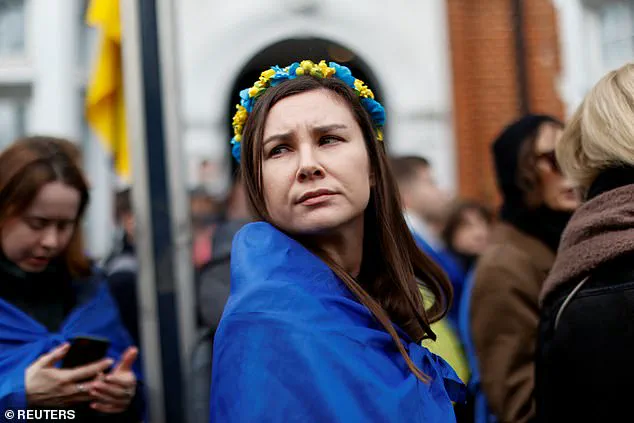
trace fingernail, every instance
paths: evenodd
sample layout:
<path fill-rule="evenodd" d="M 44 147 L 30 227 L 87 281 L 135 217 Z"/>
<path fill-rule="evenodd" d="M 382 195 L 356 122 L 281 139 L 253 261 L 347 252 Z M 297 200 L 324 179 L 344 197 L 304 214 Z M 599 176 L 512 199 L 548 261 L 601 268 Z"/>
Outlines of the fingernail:
<path fill-rule="evenodd" d="M 107 359 L 106 362 L 109 366 L 113 364 L 114 362 L 115 361 L 111 359 Z"/>

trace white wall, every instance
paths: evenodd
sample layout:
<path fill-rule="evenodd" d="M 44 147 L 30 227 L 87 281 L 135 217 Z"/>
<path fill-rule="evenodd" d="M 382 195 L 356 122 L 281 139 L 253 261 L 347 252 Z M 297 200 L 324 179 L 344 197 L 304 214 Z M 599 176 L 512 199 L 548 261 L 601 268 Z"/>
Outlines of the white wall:
<path fill-rule="evenodd" d="M 605 73 L 629 61 L 634 60 L 634 50 L 631 37 L 634 33 L 634 19 L 632 19 L 634 4 L 631 0 L 615 0 L 610 2 L 599 0 L 554 0 L 558 13 L 562 59 L 562 72 L 559 86 L 566 108 L 567 116 L 571 115 L 581 102 L 588 91 Z M 601 11 L 611 7 L 617 12 L 618 28 L 611 28 L 623 35 L 624 40 L 628 42 L 629 48 L 620 49 L 617 55 L 607 54 L 602 38 L 603 25 L 607 24 L 601 19 Z"/>
<path fill-rule="evenodd" d="M 99 142 L 84 129 L 82 117 L 83 108 L 81 91 L 86 81 L 86 70 L 80 62 L 79 38 L 82 34 L 80 17 L 82 0 L 26 0 L 26 50 L 24 56 L 7 61 L 0 61 L 0 88 L 18 86 L 29 95 L 24 100 L 27 105 L 26 134 L 38 134 L 64 137 L 83 142 L 86 173 L 93 188 L 91 192 L 91 204 L 88 209 L 86 227 L 87 248 L 92 255 L 101 256 L 107 253 L 111 245 L 112 223 L 111 214 L 112 207 L 110 167 L 109 160 Z"/>
<path fill-rule="evenodd" d="M 183 0 L 179 5 L 180 46 L 183 96 L 184 137 L 187 153 L 193 157 L 210 156 L 228 166 L 225 154 L 228 141 L 226 106 L 234 80 L 248 61 L 265 47 L 285 39 L 301 37 L 317 37 L 330 40 L 350 48 L 369 65 L 379 81 L 388 110 L 388 132 L 386 136 L 393 152 L 399 154 L 410 153 L 428 156 L 436 166 L 438 179 L 443 186 L 454 188 L 456 184 L 456 168 L 451 114 L 452 100 L 450 88 L 451 77 L 445 0 L 429 0 L 418 2 L 395 0 L 388 2 L 350 0 L 346 1 L 330 0 L 275 1 L 247 0 L 236 2 L 197 0 Z M 314 14 L 301 14 L 302 7 L 314 10 Z"/>
<path fill-rule="evenodd" d="M 79 30 L 75 17 L 77 4 L 76 0 L 33 0 L 27 25 L 32 51 L 33 86 L 30 107 L 29 132 L 68 137 L 78 139 L 80 135 L 79 117 L 80 108 L 77 79 L 77 42 Z"/>

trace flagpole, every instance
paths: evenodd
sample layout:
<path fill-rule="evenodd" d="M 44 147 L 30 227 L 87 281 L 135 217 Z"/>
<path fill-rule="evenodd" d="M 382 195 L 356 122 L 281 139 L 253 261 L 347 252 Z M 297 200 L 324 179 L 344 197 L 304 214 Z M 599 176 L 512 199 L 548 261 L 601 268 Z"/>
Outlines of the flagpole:
<path fill-rule="evenodd" d="M 181 105 L 179 83 L 179 62 L 177 35 L 177 19 L 176 0 L 156 0 L 160 66 L 163 98 L 163 116 L 165 128 L 165 144 L 169 186 L 171 217 L 171 227 L 173 244 L 172 259 L 174 264 L 175 286 L 180 342 L 181 372 L 184 410 L 183 422 L 191 421 L 187 400 L 190 396 L 188 379 L 195 339 L 196 317 L 196 307 L 194 283 L 194 272 L 192 256 L 192 240 L 191 213 L 189 203 L 189 196 L 184 177 L 186 161 L 184 155 L 182 137 Z"/>
<path fill-rule="evenodd" d="M 168 61 L 176 62 L 172 52 L 165 52 L 173 46 L 174 34 L 170 21 L 164 18 L 172 8 L 169 3 L 157 4 L 162 0 L 120 0 L 123 29 L 123 61 L 126 102 L 126 113 L 132 160 L 132 192 L 136 222 L 135 238 L 139 263 L 139 304 L 142 341 L 141 348 L 149 405 L 150 421 L 154 423 L 186 422 L 186 369 L 193 336 L 193 288 L 189 234 L 188 202 L 184 198 L 186 188 L 180 172 L 179 129 L 176 89 L 176 64 L 167 65 Z M 169 45 L 161 46 L 163 41 Z"/>

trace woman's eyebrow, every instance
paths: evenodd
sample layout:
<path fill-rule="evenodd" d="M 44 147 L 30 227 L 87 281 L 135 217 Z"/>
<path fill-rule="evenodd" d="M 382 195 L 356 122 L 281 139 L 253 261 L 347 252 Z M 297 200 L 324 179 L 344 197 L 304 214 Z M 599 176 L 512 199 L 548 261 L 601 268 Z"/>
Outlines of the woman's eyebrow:
<path fill-rule="evenodd" d="M 288 132 L 279 134 L 275 134 L 268 137 L 263 141 L 262 146 L 263 147 L 267 145 L 267 144 L 275 141 L 288 142 L 292 137 L 292 132 L 290 131 Z"/>
<path fill-rule="evenodd" d="M 314 127 L 311 132 L 318 134 L 322 134 L 327 133 L 334 130 L 345 129 L 349 128 L 346 125 L 342 124 L 332 124 L 328 125 L 325 125 Z"/>

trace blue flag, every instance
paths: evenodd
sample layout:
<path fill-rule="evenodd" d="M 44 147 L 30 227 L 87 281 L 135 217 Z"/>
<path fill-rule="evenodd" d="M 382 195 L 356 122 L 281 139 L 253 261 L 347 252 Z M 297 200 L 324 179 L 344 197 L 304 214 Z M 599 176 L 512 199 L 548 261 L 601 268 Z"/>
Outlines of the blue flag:
<path fill-rule="evenodd" d="M 25 389 L 25 371 L 37 358 L 76 336 L 93 336 L 107 338 L 112 343 L 106 356 L 118 361 L 123 351 L 132 344 L 131 338 L 124 328 L 120 320 L 117 307 L 109 293 L 104 277 L 95 276 L 92 280 L 82 280 L 74 284 L 80 302 L 65 319 L 59 332 L 51 333 L 42 325 L 20 309 L 0 298 L 0 411 L 0 422 L 5 422 L 4 410 L 18 410 L 27 408 Z M 140 381 L 140 373 L 137 361 L 135 371 Z"/>
<path fill-rule="evenodd" d="M 449 365 L 397 329 L 413 361 L 430 379 L 429 383 L 420 382 L 409 369 L 390 336 L 365 306 L 359 303 L 326 264 L 298 243 L 267 223 L 260 222 L 246 225 L 236 236 L 233 243 L 231 293 L 215 337 L 210 422 L 370 422 L 455 422 L 452 400 L 461 401 L 464 394 L 464 386 Z"/>

